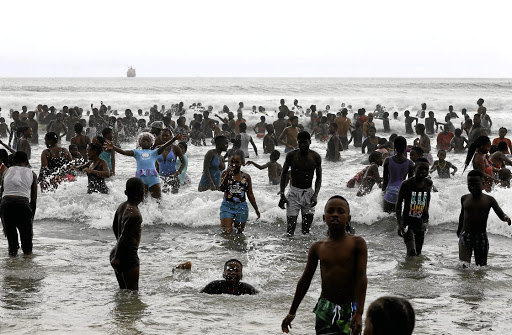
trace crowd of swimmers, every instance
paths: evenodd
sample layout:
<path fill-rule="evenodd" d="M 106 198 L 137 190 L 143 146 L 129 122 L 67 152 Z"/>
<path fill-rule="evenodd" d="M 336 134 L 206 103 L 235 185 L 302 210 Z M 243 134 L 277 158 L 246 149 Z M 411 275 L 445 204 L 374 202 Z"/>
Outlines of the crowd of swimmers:
<path fill-rule="evenodd" d="M 396 215 L 398 235 L 403 238 L 408 257 L 421 255 L 425 236 L 431 193 L 438 191 L 428 174 L 435 172 L 442 178 L 451 178 L 459 169 L 446 159 L 449 152 L 466 153 L 465 167 L 473 165 L 467 176 L 468 194 L 462 196 L 457 236 L 459 240 L 459 259 L 468 265 L 473 254 L 477 265 L 486 266 L 489 245 L 486 229 L 490 208 L 503 221 L 512 224 L 494 198 L 484 193 L 495 187 L 510 187 L 511 172 L 505 167 L 512 164 L 508 156 L 512 147 L 505 128 L 499 128 L 497 137 L 491 142 L 492 122 L 480 98 L 472 120 L 464 108 L 459 129 L 454 126 L 459 117 L 450 105 L 442 123 L 423 103 L 414 118 L 408 110 L 404 112 L 404 134 L 416 133 L 418 137 L 409 146 L 405 137 L 394 134 L 378 137 L 375 122 L 382 121 L 384 133 L 390 133 L 389 114 L 380 104 L 367 116 L 364 107 L 353 113 L 351 106 L 342 105 L 338 112 L 329 107 L 318 111 L 315 104 L 304 110 L 296 99 L 291 110 L 281 99 L 275 122 L 266 124 L 269 113 L 261 106 L 253 106 L 251 113 L 261 116 L 260 121 L 250 128 L 244 118 L 244 103 L 239 103 L 236 115 L 226 106 L 216 113 L 198 103 L 185 110 L 182 102 L 169 108 L 153 106 L 146 114 L 139 108 L 138 120 L 128 108 L 123 117 L 104 104 L 85 112 L 81 108 L 64 106 L 61 111 L 39 104 L 34 111 L 11 111 L 12 123 L 7 127 L 4 118 L 0 118 L 0 137 L 8 137 L 7 143 L 0 141 L 7 150 L 0 150 L 1 206 L 3 230 L 8 240 L 9 255 L 16 256 L 19 248 L 18 232 L 24 254 L 32 253 L 32 224 L 36 209 L 38 186 L 42 192 L 55 191 L 62 182 L 72 182 L 81 170 L 88 176 L 87 193 L 109 193 L 105 179 L 116 175 L 116 154 L 134 157 L 136 164 L 135 177 L 126 181 L 127 200 L 118 207 L 113 220 L 113 229 L 117 242 L 109 257 L 121 289 L 138 290 L 139 272 L 138 248 L 141 238 L 142 217 L 138 207 L 148 193 L 159 202 L 162 192 L 178 193 L 180 188 L 192 184 L 188 173 L 188 146 L 214 145 L 203 157 L 203 171 L 198 184 L 198 191 L 222 191 L 223 199 L 219 211 L 221 230 L 226 234 L 243 233 L 249 214 L 249 201 L 259 219 L 260 214 L 253 190 L 252 177 L 241 167 L 250 166 L 267 170 L 270 185 L 279 185 L 278 206 L 286 210 L 288 236 L 294 235 L 299 215 L 301 215 L 301 233 L 309 235 L 322 183 L 322 156 L 309 148 L 313 139 L 326 143 L 325 161 L 341 161 L 340 152 L 353 146 L 368 154 L 368 165 L 347 182 L 347 188 L 357 188 L 356 196 L 366 196 L 376 184 L 383 192 L 383 210 Z M 322 294 L 315 308 L 317 334 L 356 334 L 361 332 L 367 281 L 366 276 L 367 246 L 363 238 L 352 233 L 349 201 L 338 195 L 329 198 L 324 209 L 323 219 L 329 230 L 328 239 L 311 245 L 305 270 L 299 281 L 289 313 L 282 323 L 282 331 L 288 332 L 298 307 L 307 291 L 320 260 L 322 276 Z M 414 326 L 414 312 L 408 302 L 396 297 L 383 297 L 372 303 L 367 312 L 365 334 L 411 334 Z M 256 294 L 257 290 L 242 281 L 242 263 L 235 258 L 225 262 L 224 280 L 210 283 L 201 292 L 215 294 Z M 38 144 L 39 128 L 46 128 L 39 177 L 31 169 L 31 145 Z M 269 161 L 261 166 L 250 159 L 251 149 L 257 157 L 259 149 L 247 129 L 252 129 L 263 144 L 262 152 L 269 155 Z M 433 160 L 431 139 L 436 138 L 437 160 Z M 135 140 L 138 148 L 126 149 L 121 147 Z M 177 269 L 190 269 L 191 263 L 183 263 Z M 185 117 L 194 112 L 191 122 L 187 126 Z M 60 145 L 65 139 L 69 144 L 68 150 Z M 278 162 L 281 154 L 285 155 L 283 166 Z M 378 171 L 383 166 L 382 178 Z M 398 111 L 392 116 L 398 120 Z"/>

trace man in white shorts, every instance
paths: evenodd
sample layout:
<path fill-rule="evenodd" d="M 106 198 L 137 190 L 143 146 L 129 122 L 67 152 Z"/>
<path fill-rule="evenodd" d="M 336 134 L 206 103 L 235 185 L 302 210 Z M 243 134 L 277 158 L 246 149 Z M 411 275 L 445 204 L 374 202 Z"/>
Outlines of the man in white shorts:
<path fill-rule="evenodd" d="M 321 185 L 322 174 L 321 163 L 321 158 L 318 153 L 309 149 L 311 142 L 311 137 L 309 133 L 305 131 L 301 131 L 297 136 L 297 140 L 299 149 L 289 152 L 286 157 L 281 176 L 280 191 L 281 198 L 279 205 L 283 210 L 286 203 L 287 217 L 287 232 L 289 236 L 294 235 L 296 225 L 299 212 L 302 212 L 302 234 L 309 234 L 310 229 L 313 219 L 315 207 L 318 195 Z M 288 171 L 291 167 L 291 188 L 285 197 L 285 189 L 288 182 Z M 312 187 L 313 176 L 316 172 L 315 188 Z"/>

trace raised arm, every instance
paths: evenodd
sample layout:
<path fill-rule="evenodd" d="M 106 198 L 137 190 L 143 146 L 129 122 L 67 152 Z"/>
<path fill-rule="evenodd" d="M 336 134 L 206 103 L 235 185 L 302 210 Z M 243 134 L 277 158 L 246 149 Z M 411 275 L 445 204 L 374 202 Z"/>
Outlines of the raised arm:
<path fill-rule="evenodd" d="M 306 294 L 308 290 L 317 267 L 319 259 L 318 260 L 317 249 L 320 242 L 315 242 L 311 247 L 309 251 L 307 263 L 304 271 L 301 277 L 298 282 L 293 300 L 288 314 L 282 322 L 282 332 L 288 333 L 291 327 L 291 323 L 295 317 L 296 312 L 301 302 Z"/>
<path fill-rule="evenodd" d="M 178 141 L 182 139 L 183 138 L 183 134 L 179 134 L 175 136 L 170 140 L 165 143 L 159 147 L 157 152 L 158 152 L 159 155 L 163 153 L 165 149 L 171 145 L 173 143 L 178 140 Z"/>
<path fill-rule="evenodd" d="M 260 170 L 262 170 L 268 168 L 268 167 L 270 163 L 270 162 L 265 163 L 264 165 L 260 165 L 256 163 L 253 161 L 248 161 L 247 160 L 246 165 L 253 165 Z"/>
<path fill-rule="evenodd" d="M 124 150 L 118 147 L 114 146 L 113 142 L 109 141 L 110 140 L 105 140 L 106 142 L 106 149 L 114 150 L 114 151 L 119 153 L 123 155 L 130 156 L 134 156 L 134 154 L 133 150 Z"/>
<path fill-rule="evenodd" d="M 16 152 L 9 144 L 7 144 L 0 140 L 0 144 L 4 146 L 7 150 L 13 154 Z M 9 142 L 10 144 L 10 139 Z"/>

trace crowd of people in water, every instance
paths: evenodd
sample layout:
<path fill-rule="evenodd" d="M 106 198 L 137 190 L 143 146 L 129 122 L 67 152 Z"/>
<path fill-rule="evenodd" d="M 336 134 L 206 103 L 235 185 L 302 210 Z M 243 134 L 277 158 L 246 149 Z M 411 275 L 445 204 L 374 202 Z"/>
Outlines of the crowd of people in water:
<path fill-rule="evenodd" d="M 376 186 L 383 191 L 383 210 L 396 215 L 398 236 L 403 237 L 408 257 L 421 255 L 428 220 L 431 192 L 438 192 L 428 174 L 436 172 L 440 178 L 451 178 L 459 169 L 446 159 L 451 152 L 466 154 L 465 167 L 473 167 L 467 175 L 468 194 L 461 197 L 461 209 L 457 234 L 459 241 L 459 259 L 467 265 L 474 254 L 475 265 L 486 266 L 489 247 L 486 229 L 489 212 L 492 208 L 499 218 L 510 225 L 511 221 L 492 196 L 484 193 L 496 187 L 510 187 L 511 172 L 506 166 L 512 164 L 509 157 L 512 147 L 505 128 L 501 126 L 492 142 L 489 136 L 495 129 L 482 99 L 478 99 L 473 117 L 463 108 L 460 117 L 451 105 L 439 121 L 424 102 L 414 117 L 409 110 L 403 112 L 404 134 L 418 136 L 410 145 L 401 134 L 391 133 L 390 117 L 398 121 L 399 113 L 390 114 L 379 104 L 372 113 L 343 104 L 339 110 L 301 107 L 296 99 L 290 109 L 282 98 L 274 116 L 261 106 L 253 106 L 249 113 L 241 101 L 235 113 L 225 106 L 219 112 L 195 102 L 187 110 L 182 102 L 169 108 L 154 106 L 147 112 L 126 109 L 123 116 L 102 102 L 97 108 L 92 103 L 89 110 L 65 106 L 60 110 L 40 104 L 31 112 L 24 105 L 21 111 L 10 110 L 11 124 L 0 116 L 0 144 L 6 148 L 0 150 L 1 203 L 0 207 L 4 234 L 7 238 L 9 255 L 16 256 L 19 248 L 18 233 L 24 255 L 32 252 L 32 231 L 38 192 L 56 192 L 61 183 L 74 181 L 80 171 L 86 173 L 88 180 L 87 193 L 109 193 L 105 180 L 116 175 L 116 155 L 133 156 L 136 162 L 135 176 L 126 182 L 126 199 L 115 212 L 113 227 L 117 242 L 109 255 L 120 289 L 138 290 L 139 260 L 137 253 L 141 237 L 142 216 L 137 206 L 149 195 L 159 202 L 163 193 L 178 193 L 182 187 L 191 187 L 192 180 L 198 180 L 198 191 L 221 191 L 224 195 L 219 211 L 221 229 L 224 234 L 243 233 L 249 214 L 249 201 L 259 219 L 260 214 L 253 190 L 252 177 L 241 167 L 250 165 L 268 172 L 269 185 L 279 185 L 278 206 L 286 210 L 288 236 L 294 235 L 300 213 L 302 234 L 309 234 L 322 183 L 322 156 L 327 161 L 341 161 L 340 152 L 353 146 L 368 156 L 368 165 L 347 182 L 346 188 L 357 188 L 356 196 L 366 196 Z M 352 232 L 349 201 L 338 195 L 331 195 L 325 206 L 323 218 L 329 232 L 327 239 L 313 244 L 310 249 L 305 270 L 299 281 L 289 313 L 282 322 L 282 330 L 288 333 L 298 307 L 305 296 L 320 260 L 322 277 L 322 294 L 315 308 L 317 334 L 356 334 L 361 332 L 367 282 L 366 276 L 367 248 L 365 240 Z M 371 304 L 367 311 L 365 334 L 411 334 L 414 327 L 414 311 L 407 301 L 394 297 L 382 297 Z M 242 263 L 235 258 L 225 262 L 224 279 L 210 283 L 201 292 L 213 294 L 255 294 L 258 290 L 242 281 Z M 211 146 L 203 158 L 202 176 L 189 176 L 187 151 L 195 146 Z M 31 169 L 32 145 L 38 144 L 40 131 L 46 132 L 38 177 Z M 268 155 L 268 162 L 261 165 L 249 159 L 253 153 Z M 325 155 L 310 149 L 312 140 L 325 143 Z M 244 112 L 259 116 L 259 122 L 253 125 L 246 124 Z M 252 132 L 264 144 L 260 151 L 251 135 Z M 382 136 L 377 136 L 376 122 L 382 122 Z M 183 263 L 177 269 L 190 269 L 191 263 Z M 136 140 L 137 148 L 122 148 Z M 282 166 L 278 161 L 283 153 L 285 157 Z"/>

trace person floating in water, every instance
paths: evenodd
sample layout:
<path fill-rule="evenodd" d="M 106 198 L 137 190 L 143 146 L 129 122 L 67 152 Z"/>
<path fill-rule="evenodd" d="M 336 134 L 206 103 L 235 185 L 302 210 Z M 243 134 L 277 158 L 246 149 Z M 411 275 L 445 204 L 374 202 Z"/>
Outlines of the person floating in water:
<path fill-rule="evenodd" d="M 414 177 L 406 180 L 401 184 L 396 205 L 396 216 L 398 227 L 398 235 L 403 238 L 406 245 L 408 256 L 419 256 L 422 250 L 426 228 L 429 217 L 428 213 L 430 201 L 430 194 L 432 187 L 432 181 L 428 178 L 429 168 L 428 159 L 421 157 L 416 160 L 414 170 Z M 404 205 L 402 211 L 402 203 Z"/>
<path fill-rule="evenodd" d="M 140 265 L 137 253 L 141 238 L 141 227 L 143 219 L 138 207 L 144 198 L 145 186 L 141 179 L 134 177 L 126 181 L 126 188 L 125 193 L 127 197 L 127 201 L 121 203 L 116 211 L 113 222 L 113 229 L 117 242 L 110 254 L 110 263 L 114 270 L 120 289 L 138 290 L 139 273 Z"/>
<path fill-rule="evenodd" d="M 283 171 L 281 175 L 280 192 L 281 199 L 278 206 L 282 208 L 287 204 L 286 208 L 287 214 L 287 232 L 291 237 L 295 231 L 299 211 L 302 211 L 302 234 L 309 234 L 314 214 L 314 209 L 317 203 L 322 180 L 321 156 L 316 152 L 309 149 L 311 142 L 311 135 L 306 131 L 301 131 L 297 137 L 299 150 L 295 150 L 288 153 L 283 167 Z M 287 195 L 285 195 L 285 189 L 288 182 L 288 172 L 291 168 L 291 186 Z M 313 180 L 313 176 L 316 172 L 315 190 L 311 188 Z"/>
<path fill-rule="evenodd" d="M 231 233 L 234 225 L 238 233 L 242 233 L 248 218 L 249 211 L 246 200 L 248 198 L 256 213 L 258 220 L 260 215 L 252 189 L 252 183 L 250 175 L 241 171 L 241 167 L 244 162 L 243 152 L 231 156 L 230 161 L 230 166 L 222 174 L 220 186 L 220 190 L 224 192 L 224 198 L 220 210 L 220 214 L 221 226 L 224 233 Z"/>
<path fill-rule="evenodd" d="M 144 132 L 138 135 L 138 143 L 141 149 L 125 150 L 117 147 L 110 141 L 106 141 L 107 144 L 106 149 L 113 149 L 114 151 L 127 156 L 133 156 L 137 162 L 136 176 L 141 179 L 149 190 L 152 197 L 156 199 L 161 199 L 161 193 L 160 180 L 155 165 L 158 156 L 162 154 L 166 148 L 176 141 L 182 139 L 183 135 L 181 134 L 177 135 L 170 140 L 160 146 L 159 148 L 151 149 L 155 139 L 153 135 L 147 132 Z"/>
<path fill-rule="evenodd" d="M 468 173 L 467 179 L 468 189 L 470 193 L 461 197 L 461 210 L 457 232 L 457 236 L 459 239 L 459 260 L 470 264 L 473 251 L 476 265 L 481 266 L 487 265 L 487 260 L 489 245 L 486 229 L 488 217 L 491 207 L 499 218 L 510 226 L 512 220 L 505 214 L 496 201 L 494 197 L 482 193 L 485 179 L 484 174 L 478 170 L 473 170 Z"/>
<path fill-rule="evenodd" d="M 282 331 L 288 333 L 297 310 L 308 290 L 312 279 L 320 261 L 321 281 L 322 292 L 314 310 L 316 317 L 316 334 L 360 334 L 362 327 L 362 316 L 365 302 L 367 285 L 367 246 L 365 240 L 361 237 L 346 233 L 346 225 L 350 223 L 351 219 L 349 203 L 342 197 L 337 195 L 330 198 L 325 205 L 323 219 L 328 228 L 328 235 L 327 239 L 313 243 L 309 251 L 306 267 L 297 285 L 295 295 L 288 314 L 281 323 Z"/>
<path fill-rule="evenodd" d="M 253 295 L 258 293 L 256 289 L 249 284 L 241 282 L 243 275 L 242 271 L 243 267 L 242 263 L 236 259 L 230 259 L 225 263 L 223 276 L 225 280 L 218 280 L 211 282 L 204 287 L 200 293 L 215 294 L 247 295 Z"/>

